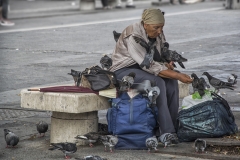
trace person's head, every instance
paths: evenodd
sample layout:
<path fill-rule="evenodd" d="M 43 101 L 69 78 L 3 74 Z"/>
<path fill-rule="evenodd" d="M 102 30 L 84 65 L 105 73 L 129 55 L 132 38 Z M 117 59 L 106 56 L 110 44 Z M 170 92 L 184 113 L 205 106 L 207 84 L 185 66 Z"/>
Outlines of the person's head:
<path fill-rule="evenodd" d="M 152 38 L 156 38 L 158 36 L 162 33 L 162 31 L 165 21 L 163 14 L 160 9 L 155 9 L 151 8 L 149 9 L 145 9 L 143 12 L 142 16 L 142 20 L 143 26 L 148 36 L 148 37 Z"/>

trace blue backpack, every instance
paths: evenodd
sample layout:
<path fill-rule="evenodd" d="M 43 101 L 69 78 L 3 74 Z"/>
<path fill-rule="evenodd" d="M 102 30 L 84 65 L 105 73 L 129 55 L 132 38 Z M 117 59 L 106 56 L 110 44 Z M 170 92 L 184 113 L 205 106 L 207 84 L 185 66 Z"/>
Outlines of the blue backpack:
<path fill-rule="evenodd" d="M 150 137 L 154 136 L 154 130 L 156 126 L 156 120 L 153 111 L 149 106 L 149 100 L 140 94 L 137 95 L 131 99 L 125 91 L 117 98 L 112 98 L 112 108 L 108 109 L 107 115 L 108 129 L 109 132 L 114 135 L 117 135 L 118 139 L 119 139 L 117 145 L 114 147 L 117 149 L 147 149 L 145 145 L 145 140 Z"/>

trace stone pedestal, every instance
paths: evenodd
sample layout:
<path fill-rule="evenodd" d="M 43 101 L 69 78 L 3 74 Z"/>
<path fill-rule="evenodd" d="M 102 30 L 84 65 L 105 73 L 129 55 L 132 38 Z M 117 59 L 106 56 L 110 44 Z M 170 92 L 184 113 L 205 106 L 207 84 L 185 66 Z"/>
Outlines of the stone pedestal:
<path fill-rule="evenodd" d="M 95 0 L 80 0 L 79 4 L 80 10 L 95 10 L 95 5 L 96 7 Z"/>
<path fill-rule="evenodd" d="M 189 95 L 189 84 L 181 83 L 183 82 L 178 81 L 179 89 L 179 98 L 181 98 L 181 99 Z"/>
<path fill-rule="evenodd" d="M 75 143 L 76 141 L 75 137 L 78 135 L 82 135 L 87 133 L 90 132 L 97 132 L 98 126 L 98 115 L 97 111 L 92 111 L 94 112 L 81 113 L 75 114 L 71 113 L 53 112 L 51 119 L 51 126 L 50 141 L 51 143 L 66 142 L 70 142 Z M 81 140 L 77 140 L 79 146 L 80 145 L 85 145 L 86 143 L 85 141 Z"/>

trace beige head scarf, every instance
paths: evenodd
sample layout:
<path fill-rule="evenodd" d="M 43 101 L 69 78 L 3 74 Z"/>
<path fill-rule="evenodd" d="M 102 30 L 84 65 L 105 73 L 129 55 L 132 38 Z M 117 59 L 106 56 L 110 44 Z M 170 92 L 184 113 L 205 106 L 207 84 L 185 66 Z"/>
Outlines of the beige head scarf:
<path fill-rule="evenodd" d="M 163 23 L 164 25 L 165 21 L 164 17 L 160 9 L 155 9 L 151 8 L 149 9 L 145 9 L 143 12 L 142 17 L 142 21 L 146 24 L 159 24 Z"/>

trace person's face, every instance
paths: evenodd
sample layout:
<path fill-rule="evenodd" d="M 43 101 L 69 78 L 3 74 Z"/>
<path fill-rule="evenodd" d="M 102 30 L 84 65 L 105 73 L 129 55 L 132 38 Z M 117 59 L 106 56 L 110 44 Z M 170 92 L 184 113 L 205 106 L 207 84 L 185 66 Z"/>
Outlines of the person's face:
<path fill-rule="evenodd" d="M 148 37 L 153 38 L 155 38 L 159 36 L 162 32 L 164 24 L 144 24 L 144 28 L 148 36 Z"/>

